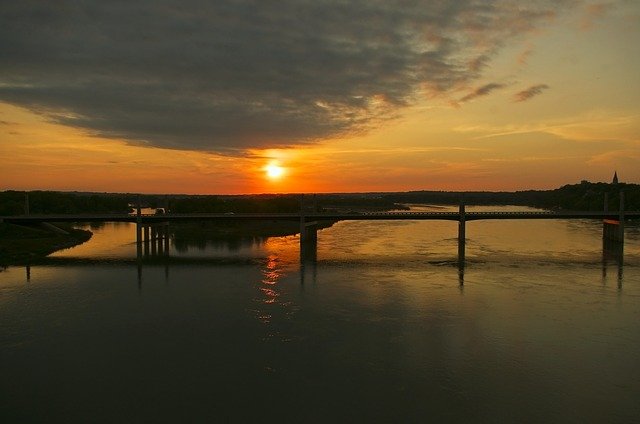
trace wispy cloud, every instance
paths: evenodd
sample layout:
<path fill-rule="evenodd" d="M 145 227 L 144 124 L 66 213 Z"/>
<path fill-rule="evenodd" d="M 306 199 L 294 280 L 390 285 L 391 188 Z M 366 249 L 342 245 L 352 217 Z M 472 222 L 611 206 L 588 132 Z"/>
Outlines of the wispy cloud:
<path fill-rule="evenodd" d="M 523 66 L 527 64 L 530 57 L 533 53 L 533 46 L 531 45 L 527 45 L 527 47 L 518 55 L 517 60 L 518 64 L 522 66 Z"/>
<path fill-rule="evenodd" d="M 612 167 L 624 164 L 629 165 L 629 168 L 635 168 L 640 158 L 640 150 L 637 145 L 631 148 L 623 149 L 625 148 L 613 150 L 599 154 L 594 155 L 587 163 L 591 165 L 606 165 Z"/>
<path fill-rule="evenodd" d="M 453 151 L 458 152 L 481 152 L 487 150 L 483 148 L 478 148 L 451 146 L 435 146 L 433 147 L 413 147 L 401 148 L 359 149 L 321 149 L 322 153 L 339 154 L 365 154 L 369 153 L 376 154 L 391 154 L 395 155 L 399 153 L 424 153 L 445 152 L 449 152 Z"/>
<path fill-rule="evenodd" d="M 634 143 L 640 146 L 640 140 L 637 135 L 637 115 L 621 115 L 598 112 L 590 112 L 585 114 L 556 120 L 537 122 L 531 122 L 526 124 L 457 126 L 454 130 L 461 133 L 473 133 L 478 134 L 473 138 L 478 140 L 522 134 L 541 133 L 550 134 L 568 140 L 583 142 L 599 142 L 606 141 L 611 142 Z"/>
<path fill-rule="evenodd" d="M 545 90 L 551 88 L 546 84 L 538 84 L 529 87 L 526 89 L 519 92 L 514 95 L 514 102 L 521 102 L 526 101 L 537 95 L 541 94 Z"/>
<path fill-rule="evenodd" d="M 464 103 L 480 97 L 488 95 L 492 92 L 498 89 L 504 88 L 507 85 L 499 83 L 490 83 L 477 88 L 469 93 L 458 100 L 458 103 Z"/>
<path fill-rule="evenodd" d="M 278 2 L 235 0 L 181 0 L 121 2 L 94 0 L 64 3 L 36 0 L 25 2 L 4 2 L 0 12 L 0 59 L 0 100 L 34 110 L 56 122 L 88 130 L 97 135 L 126 140 L 136 145 L 237 153 L 249 148 L 263 148 L 309 143 L 324 138 L 362 130 L 394 116 L 398 110 L 414 103 L 422 92 L 446 93 L 477 80 L 500 48 L 549 19 L 573 0 L 534 0 L 514 5 L 513 0 L 392 1 L 388 0 L 319 1 L 315 0 L 283 0 Z M 499 87 L 491 85 L 471 94 L 467 101 Z"/>
<path fill-rule="evenodd" d="M 614 6 L 612 2 L 601 2 L 597 3 L 592 3 L 585 6 L 584 13 L 581 20 L 580 25 L 580 29 L 587 31 L 593 29 L 597 21 L 603 18 L 610 9 Z"/>

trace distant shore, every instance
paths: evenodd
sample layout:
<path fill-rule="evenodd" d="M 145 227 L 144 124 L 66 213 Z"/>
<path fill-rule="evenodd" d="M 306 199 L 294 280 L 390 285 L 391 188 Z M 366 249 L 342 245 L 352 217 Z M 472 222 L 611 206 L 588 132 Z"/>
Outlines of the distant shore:
<path fill-rule="evenodd" d="M 81 244 L 89 240 L 92 236 L 92 232 L 87 230 L 83 230 L 70 227 L 63 227 L 61 228 L 66 234 L 46 230 L 41 228 L 17 225 L 6 223 L 0 223 L 0 265 L 23 265 L 42 258 L 54 252 Z"/>

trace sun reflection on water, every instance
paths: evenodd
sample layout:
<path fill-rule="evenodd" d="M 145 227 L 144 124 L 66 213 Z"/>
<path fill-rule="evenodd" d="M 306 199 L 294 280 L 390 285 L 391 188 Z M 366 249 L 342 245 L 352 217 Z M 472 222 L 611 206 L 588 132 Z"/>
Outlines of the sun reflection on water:
<path fill-rule="evenodd" d="M 262 270 L 263 274 L 260 290 L 264 296 L 261 303 L 268 304 L 275 304 L 279 295 L 276 287 L 279 279 L 281 276 L 281 272 L 278 266 L 278 257 L 274 254 L 270 254 L 266 261 L 265 268 Z"/>
<path fill-rule="evenodd" d="M 298 309 L 295 303 L 290 300 L 286 284 L 282 284 L 286 277 L 298 272 L 299 266 L 296 256 L 291 253 L 291 237 L 275 237 L 266 239 L 264 248 L 267 253 L 261 264 L 262 277 L 256 284 L 257 295 L 253 300 L 256 306 L 252 313 L 259 322 L 265 326 L 262 341 L 266 343 L 287 343 L 292 341 L 295 337 L 286 330 L 289 326 L 289 322 Z"/>
<path fill-rule="evenodd" d="M 258 320 L 264 324 L 270 324 L 273 319 L 273 308 L 277 303 L 279 295 L 277 284 L 282 275 L 279 265 L 279 259 L 277 253 L 269 253 L 264 262 L 261 270 L 262 277 L 256 287 L 261 294 L 253 300 L 258 306 L 253 312 Z M 267 338 L 273 337 L 273 334 L 268 334 Z"/>

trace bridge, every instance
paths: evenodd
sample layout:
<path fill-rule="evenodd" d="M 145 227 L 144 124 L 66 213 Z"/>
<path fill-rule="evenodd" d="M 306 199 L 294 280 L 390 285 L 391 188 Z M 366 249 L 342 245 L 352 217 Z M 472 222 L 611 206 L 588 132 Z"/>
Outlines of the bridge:
<path fill-rule="evenodd" d="M 369 212 L 318 212 L 301 210 L 294 213 L 189 213 L 142 214 L 140 206 L 135 213 L 107 214 L 65 214 L 53 215 L 31 214 L 8 216 L 0 216 L 0 222 L 7 222 L 17 224 L 43 224 L 66 222 L 127 222 L 136 223 L 136 237 L 138 257 L 148 256 L 149 250 L 153 256 L 159 253 L 168 254 L 169 240 L 168 224 L 172 222 L 233 221 L 291 221 L 300 223 L 300 245 L 301 259 L 305 256 L 314 256 L 317 244 L 317 230 L 319 221 L 408 220 L 445 220 L 458 222 L 458 261 L 464 264 L 466 237 L 466 221 L 483 220 L 537 220 L 560 219 L 569 220 L 584 219 L 603 220 L 603 240 L 622 244 L 624 240 L 624 230 L 625 220 L 640 218 L 640 211 L 624 211 L 624 196 L 620 196 L 620 207 L 618 211 L 511 211 L 495 211 L 467 212 L 464 203 L 460 202 L 458 212 L 426 211 L 419 212 L 401 211 Z"/>
<path fill-rule="evenodd" d="M 464 250 L 466 229 L 465 225 L 466 221 L 483 220 L 533 220 L 563 219 L 567 220 L 586 219 L 603 220 L 603 238 L 623 242 L 624 220 L 631 219 L 640 219 L 640 211 L 561 211 L 539 212 L 504 211 L 466 212 L 463 204 L 458 212 L 351 212 L 347 213 L 335 212 L 262 213 L 202 213 L 180 214 L 173 213 L 161 214 L 71 214 L 49 215 L 36 214 L 9 216 L 0 216 L 0 221 L 18 224 L 30 224 L 72 222 L 129 222 L 137 224 L 137 241 L 140 246 L 158 240 L 165 240 L 169 237 L 165 227 L 172 222 L 231 221 L 300 221 L 301 243 L 317 241 L 317 225 L 318 221 L 407 220 L 443 220 L 459 222 L 459 258 L 464 259 Z M 169 245 L 161 242 L 157 250 L 162 251 Z"/>
<path fill-rule="evenodd" d="M 463 211 L 455 212 L 397 212 L 307 212 L 285 213 L 200 213 L 178 214 L 174 213 L 158 214 L 63 214 L 56 215 L 48 214 L 39 214 L 4 216 L 0 216 L 0 222 L 6 222 L 18 224 L 35 224 L 43 222 L 125 222 L 150 224 L 166 222 L 223 221 L 297 221 L 301 219 L 308 221 L 378 220 L 444 220 L 455 221 L 523 219 L 617 219 L 621 216 L 619 211 L 567 211 L 533 212 L 508 211 L 502 212 L 467 212 Z M 640 219 L 640 211 L 628 211 L 623 213 L 625 219 Z"/>

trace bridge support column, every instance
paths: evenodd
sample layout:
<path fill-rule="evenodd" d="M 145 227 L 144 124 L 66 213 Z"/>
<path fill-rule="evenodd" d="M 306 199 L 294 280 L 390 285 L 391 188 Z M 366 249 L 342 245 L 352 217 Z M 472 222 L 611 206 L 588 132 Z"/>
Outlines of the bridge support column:
<path fill-rule="evenodd" d="M 301 263 L 315 263 L 317 260 L 317 244 L 314 242 L 308 242 L 300 245 L 300 259 Z"/>
<path fill-rule="evenodd" d="M 142 256 L 142 225 L 141 212 L 140 201 L 138 198 L 138 203 L 136 211 L 136 247 L 137 257 L 139 260 Z"/>
<path fill-rule="evenodd" d="M 607 269 L 610 262 L 616 265 L 617 269 L 617 278 L 618 288 L 622 288 L 624 259 L 624 244 L 613 240 L 603 239 L 602 254 L 602 273 L 603 283 L 605 283 L 607 276 Z"/>
<path fill-rule="evenodd" d="M 460 267 L 464 267 L 465 259 L 466 232 L 466 221 L 464 200 L 461 199 L 459 207 L 459 217 L 458 240 L 458 262 Z"/>
<path fill-rule="evenodd" d="M 613 241 L 617 242 L 621 241 L 619 235 L 620 237 L 620 223 L 618 220 L 608 219 L 603 220 L 603 240 L 608 241 Z"/>
<path fill-rule="evenodd" d="M 624 242 L 624 221 L 625 217 L 624 204 L 624 192 L 620 192 L 620 203 L 618 216 L 618 220 L 612 219 L 603 219 L 603 240 L 608 241 L 612 241 L 622 243 Z"/>
<path fill-rule="evenodd" d="M 140 225 L 138 239 L 142 239 L 141 245 L 144 247 L 144 255 L 146 256 L 169 255 L 169 222 L 163 222 L 161 223 L 157 223 L 144 225 Z"/>
<path fill-rule="evenodd" d="M 157 251 L 160 256 L 163 253 L 164 249 L 164 237 L 163 233 L 164 225 L 162 224 L 158 224 L 156 228 L 157 240 Z"/>
<path fill-rule="evenodd" d="M 167 226 L 163 223 L 158 226 L 158 254 L 163 255 L 164 255 L 164 250 L 167 245 L 167 234 L 166 230 Z"/>
<path fill-rule="evenodd" d="M 158 238 L 157 227 L 153 224 L 150 228 L 151 238 L 150 242 L 151 246 L 151 255 L 155 257 L 157 254 Z"/>
<path fill-rule="evenodd" d="M 144 252 L 144 256 L 148 256 L 149 255 L 150 241 L 150 229 L 149 225 L 144 225 L 143 228 L 143 232 Z"/>
<path fill-rule="evenodd" d="M 164 239 L 164 247 L 163 254 L 167 256 L 169 255 L 169 223 L 168 221 L 163 225 Z"/>
<path fill-rule="evenodd" d="M 306 222 L 304 215 L 301 215 L 300 224 L 300 257 L 301 261 L 315 261 L 317 256 L 317 228 L 318 224 L 316 221 Z"/>
<path fill-rule="evenodd" d="M 159 255 L 167 255 L 169 247 L 168 245 L 169 241 L 168 230 L 168 221 L 163 223 L 157 224 L 156 229 L 157 247 L 157 251 Z"/>
<path fill-rule="evenodd" d="M 620 201 L 619 210 L 619 219 L 618 234 L 618 238 L 620 242 L 624 242 L 625 217 L 624 198 L 624 192 L 620 191 L 619 197 Z"/>
<path fill-rule="evenodd" d="M 307 243 L 309 242 L 316 243 L 317 239 L 317 229 L 318 225 L 317 221 L 306 222 L 305 218 L 301 216 L 300 225 L 300 243 Z"/>

